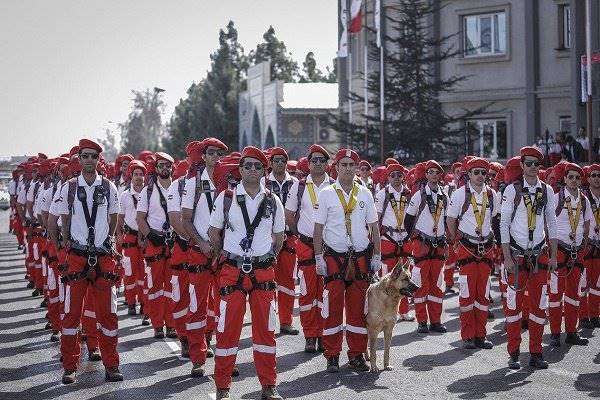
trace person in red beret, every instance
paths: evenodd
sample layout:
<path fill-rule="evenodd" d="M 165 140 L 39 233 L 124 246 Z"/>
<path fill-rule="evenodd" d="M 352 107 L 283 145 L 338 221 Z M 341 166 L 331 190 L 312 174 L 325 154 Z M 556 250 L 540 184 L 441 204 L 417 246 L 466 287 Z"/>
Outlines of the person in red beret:
<path fill-rule="evenodd" d="M 217 330 L 214 377 L 218 399 L 229 398 L 229 392 L 245 313 L 248 296 L 251 310 L 255 367 L 262 387 L 261 398 L 281 399 L 276 388 L 277 379 L 275 345 L 275 273 L 273 264 L 283 246 L 285 226 L 284 208 L 278 197 L 266 191 L 260 182 L 269 163 L 262 150 L 249 146 L 242 150 L 239 168 L 242 180 L 233 190 L 227 190 L 218 195 L 210 219 L 209 235 L 211 255 L 225 254 L 220 272 L 219 289 L 221 295 L 220 314 Z"/>
<path fill-rule="evenodd" d="M 323 277 L 324 282 L 322 315 L 324 319 L 323 334 L 324 355 L 327 360 L 327 372 L 339 372 L 339 356 L 342 349 L 344 316 L 345 316 L 349 366 L 356 371 L 369 371 L 364 355 L 367 349 L 367 334 L 364 310 L 370 274 L 378 272 L 381 268 L 381 247 L 377 213 L 372 193 L 366 187 L 355 181 L 356 169 L 360 161 L 358 154 L 350 149 L 340 149 L 335 156 L 338 179 L 334 184 L 321 190 L 318 198 L 319 206 L 315 213 L 314 236 L 314 248 L 317 273 Z"/>
<path fill-rule="evenodd" d="M 490 163 L 484 159 L 476 157 L 470 159 L 464 167 L 468 174 L 468 182 L 452 194 L 447 213 L 448 236 L 451 243 L 456 242 L 456 262 L 459 267 L 459 275 L 461 336 L 463 341 L 463 348 L 468 349 L 480 348 L 485 349 L 490 349 L 494 346 L 486 338 L 487 333 L 486 328 L 488 317 L 489 305 L 488 292 L 489 292 L 492 252 L 494 245 L 494 231 L 498 232 L 499 226 L 499 201 L 497 193 L 485 184 Z"/>
<path fill-rule="evenodd" d="M 565 343 L 573 345 L 588 345 L 588 339 L 580 337 L 577 331 L 577 326 L 579 313 L 580 283 L 583 267 L 583 257 L 589 252 L 584 248 L 588 241 L 589 228 L 592 217 L 592 207 L 588 199 L 580 188 L 584 173 L 581 167 L 573 163 L 566 163 L 564 170 L 564 186 L 554 196 L 556 207 L 556 215 L 558 250 L 557 256 L 558 268 L 556 272 L 550 274 L 549 313 L 551 338 L 550 345 L 557 347 L 561 346 L 561 330 L 564 314 L 564 323 L 566 334 Z"/>
<path fill-rule="evenodd" d="M 404 225 L 404 220 L 411 196 L 411 192 L 404 183 L 404 177 L 407 170 L 398 163 L 391 163 L 386 167 L 387 177 L 387 183 L 382 190 L 378 191 L 375 197 L 375 204 L 378 214 L 380 227 L 382 259 L 383 264 L 380 273 L 381 278 L 393 270 L 398 265 L 404 265 L 409 257 L 413 257 L 410 253 L 408 237 Z M 400 321 L 414 321 L 414 316 L 409 314 L 408 299 L 404 296 L 400 302 L 398 313 Z"/>
<path fill-rule="evenodd" d="M 394 158 L 387 158 L 384 163 L 385 167 L 389 166 L 391 164 L 400 164 L 399 161 Z"/>
<path fill-rule="evenodd" d="M 443 333 L 447 331 L 441 320 L 443 297 L 442 287 L 437 283 L 442 281 L 442 273 L 447 245 L 445 233 L 445 220 L 448 201 L 447 196 L 440 185 L 443 175 L 443 169 L 436 161 L 432 160 L 422 163 L 420 169 L 424 171 L 427 183 L 414 193 L 405 215 L 405 228 L 409 235 L 414 237 L 413 256 L 416 260 L 416 264 L 412 272 L 412 279 L 419 288 L 414 294 L 416 317 L 418 324 L 417 332 L 426 334 L 432 331 Z"/>
<path fill-rule="evenodd" d="M 372 167 L 370 163 L 366 160 L 361 160 L 359 164 L 358 173 L 359 181 L 369 189 L 374 194 L 375 186 L 371 177 L 372 173 Z"/>
<path fill-rule="evenodd" d="M 129 163 L 134 160 L 133 155 L 129 154 L 120 154 L 115 161 L 115 174 L 114 181 L 120 194 L 129 187 L 129 181 L 126 179 Z"/>
<path fill-rule="evenodd" d="M 301 289 L 299 299 L 300 319 L 305 339 L 305 345 L 304 352 L 309 353 L 315 353 L 322 348 L 322 338 L 323 322 L 320 309 L 316 305 L 321 301 L 323 289 L 322 280 L 317 276 L 314 258 L 313 238 L 314 212 L 319 206 L 317 199 L 321 191 L 333 182 L 326 170 L 330 155 L 325 149 L 317 145 L 312 145 L 309 150 L 308 156 L 300 159 L 297 168 L 302 174 L 298 181 L 292 185 L 285 205 L 286 221 L 290 231 L 298 235 L 296 247 L 298 273 Z"/>
<path fill-rule="evenodd" d="M 62 382 L 68 384 L 74 383 L 80 352 L 79 328 L 82 323 L 82 312 L 84 300 L 88 311 L 90 305 L 87 299 L 93 298 L 93 309 L 96 315 L 96 325 L 98 329 L 98 341 L 107 381 L 122 381 L 123 377 L 119 370 L 119 356 L 117 351 L 118 319 L 113 310 L 113 287 L 118 279 L 113 245 L 119 207 L 117 190 L 114 183 L 96 172 L 102 150 L 100 145 L 90 139 L 81 139 L 79 143 L 78 157 L 81 164 L 81 174 L 62 186 L 56 208 L 52 213 L 60 215 L 64 223 L 61 227 L 64 246 L 67 250 L 66 261 L 67 268 L 64 272 L 65 298 L 64 317 L 62 321 L 61 349 L 64 371 Z M 58 232 L 51 232 L 51 237 L 56 237 Z"/>
<path fill-rule="evenodd" d="M 24 229 L 22 220 L 17 209 L 17 196 L 22 186 L 24 169 L 22 164 L 19 164 L 12 172 L 12 178 L 9 182 L 8 191 L 10 197 L 11 215 L 10 225 L 11 231 L 17 239 L 18 246 L 18 250 L 23 250 L 25 253 Z"/>
<path fill-rule="evenodd" d="M 508 184 L 504 190 L 501 211 L 500 231 L 504 263 L 504 275 L 507 282 L 507 292 L 505 312 L 508 341 L 507 349 L 510 356 L 508 366 L 512 369 L 521 369 L 519 363 L 523 309 L 525 300 L 529 308 L 528 321 L 530 365 L 536 368 L 548 369 L 548 364 L 542 357 L 542 337 L 546 315 L 547 304 L 546 300 L 548 274 L 557 268 L 556 252 L 557 248 L 557 224 L 554 194 L 552 188 L 539 180 L 538 174 L 543 155 L 537 149 L 530 147 L 523 147 L 519 153 L 519 164 L 522 171 L 522 176 L 515 175 L 514 159 L 508 162 L 505 172 L 505 180 L 517 178 Z M 523 287 L 527 287 L 528 296 L 524 297 Z M 550 245 L 550 253 L 546 249 L 546 240 Z"/>
<path fill-rule="evenodd" d="M 588 290 L 584 292 L 580 300 L 579 327 L 586 329 L 600 328 L 600 224 L 600 164 L 591 164 L 586 171 L 589 186 L 586 195 L 590 203 L 592 218 L 590 219 L 589 236 L 588 244 L 591 250 L 584 259 L 585 271 L 584 269 L 585 278 L 584 279 L 588 286 Z"/>

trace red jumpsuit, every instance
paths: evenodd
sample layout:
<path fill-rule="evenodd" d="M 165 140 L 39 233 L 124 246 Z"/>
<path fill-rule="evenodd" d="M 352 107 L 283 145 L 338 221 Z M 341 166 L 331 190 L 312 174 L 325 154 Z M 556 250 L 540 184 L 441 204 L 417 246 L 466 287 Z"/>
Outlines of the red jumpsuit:
<path fill-rule="evenodd" d="M 296 246 L 297 240 L 295 236 L 287 236 L 282 250 L 278 256 L 277 261 L 274 266 L 275 272 L 275 280 L 277 284 L 277 301 L 280 325 L 292 325 L 292 316 L 295 298 L 295 282 L 296 272 L 295 274 L 297 260 L 296 253 Z"/>

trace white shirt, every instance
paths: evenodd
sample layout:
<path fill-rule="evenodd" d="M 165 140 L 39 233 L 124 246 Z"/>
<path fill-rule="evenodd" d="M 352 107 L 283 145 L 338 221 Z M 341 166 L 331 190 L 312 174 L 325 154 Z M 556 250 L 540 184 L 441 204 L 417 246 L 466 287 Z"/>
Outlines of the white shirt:
<path fill-rule="evenodd" d="M 315 217 L 315 211 L 320 205 L 318 201 L 319 195 L 322 190 L 330 186 L 330 178 L 326 173 L 322 183 L 318 186 L 313 183 L 312 175 L 309 174 L 306 178 L 306 184 L 304 192 L 301 199 L 301 205 L 300 214 L 297 225 L 297 229 L 300 234 L 310 237 L 313 237 Z M 298 208 L 298 193 L 299 181 L 293 184 L 288 194 L 288 197 L 285 208 L 290 211 L 297 212 Z M 317 198 L 317 203 L 314 208 L 310 198 L 309 184 L 313 184 L 315 194 Z"/>
<path fill-rule="evenodd" d="M 51 184 L 50 187 L 41 194 L 40 203 L 40 213 L 43 212 L 49 212 L 50 206 L 51 206 L 54 194 L 60 189 L 61 184 L 60 182 L 55 184 Z M 54 189 L 56 186 L 56 192 Z"/>
<path fill-rule="evenodd" d="M 137 210 L 133 198 L 134 196 L 139 203 L 140 193 L 136 192 L 134 188 L 132 187 L 123 192 L 120 196 L 120 212 L 124 217 L 125 224 L 130 228 L 134 230 L 139 230 L 136 218 Z"/>
<path fill-rule="evenodd" d="M 109 182 L 110 193 L 108 197 L 108 205 L 105 197 L 103 197 L 103 203 L 98 205 L 96 219 L 94 223 L 95 233 L 95 246 L 100 247 L 109 235 L 109 215 L 118 214 L 119 208 L 117 190 L 113 182 Z M 83 210 L 83 205 L 78 198 L 77 193 L 74 193 L 74 197 L 70 232 L 73 240 L 81 245 L 86 245 L 88 237 L 88 229 Z M 83 187 L 86 193 L 86 203 L 91 216 L 95 186 L 102 186 L 102 176 L 96 173 L 96 180 L 89 186 L 82 176 L 77 177 L 78 186 Z M 68 202 L 69 183 L 65 183 L 61 188 L 60 195 L 55 203 L 57 212 L 61 215 L 69 215 L 70 212 Z"/>
<path fill-rule="evenodd" d="M 498 214 L 500 206 L 497 193 L 491 188 L 492 198 L 488 198 L 481 233 L 484 238 L 491 234 L 491 219 Z M 458 223 L 458 230 L 465 234 L 472 236 L 479 237 L 476 231 L 477 225 L 473 208 L 471 204 L 471 198 L 466 201 L 470 204 Z M 453 191 L 447 211 L 447 216 L 453 218 L 459 218 L 465 202 L 466 190 L 466 186 L 463 186 Z M 466 183 L 469 185 L 470 193 L 475 196 L 477 208 L 480 212 L 482 207 L 484 193 L 487 193 L 488 188 L 485 184 L 480 194 L 476 192 L 471 183 Z M 489 212 L 493 208 L 492 214 Z"/>
<path fill-rule="evenodd" d="M 565 202 L 561 211 L 557 218 L 557 239 L 568 245 L 571 245 L 572 241 L 569 237 L 571 230 L 568 213 L 567 199 L 571 198 L 571 204 L 573 216 L 575 216 L 578 205 L 582 198 L 579 194 L 573 197 L 566 188 L 564 189 Z M 584 223 L 593 218 L 592 214 L 591 205 L 588 199 L 585 198 L 586 203 L 585 208 L 585 213 L 580 215 L 575 234 L 575 245 L 580 246 L 583 240 L 584 227 Z M 558 207 L 559 197 L 559 193 L 555 193 L 554 198 L 555 203 Z"/>
<path fill-rule="evenodd" d="M 441 210 L 440 217 L 437 224 L 437 234 L 435 234 L 433 228 L 434 220 L 426 201 L 423 209 L 415 224 L 414 228 L 424 234 L 431 237 L 435 236 L 440 237 L 445 234 L 445 228 L 444 221 L 446 213 L 445 208 Z M 408 208 L 406 213 L 414 216 L 418 213 L 422 200 L 421 189 L 413 194 Z M 437 206 L 438 196 L 442 196 L 443 192 L 441 186 L 438 186 L 437 192 L 433 192 L 427 184 L 425 190 L 426 195 L 432 195 L 433 203 Z"/>
<path fill-rule="evenodd" d="M 195 211 L 193 218 L 193 223 L 198 234 L 202 240 L 208 240 L 208 229 L 210 225 L 210 220 L 212 211 L 209 207 L 206 193 L 201 193 Z M 192 210 L 194 210 L 194 203 L 196 187 L 196 176 L 189 178 L 186 182 L 184 193 L 182 197 L 181 208 Z M 209 182 L 211 192 L 210 193 L 211 198 L 213 201 L 213 206 L 214 208 L 215 200 L 216 188 L 211 179 L 206 169 L 202 172 L 201 179 Z"/>
<path fill-rule="evenodd" d="M 232 254 L 240 256 L 245 255 L 240 243 L 246 236 L 246 228 L 240 207 L 237 202 L 236 195 L 244 195 L 249 218 L 251 223 L 258 212 L 259 206 L 266 194 L 265 189 L 261 184 L 259 192 L 253 200 L 246 192 L 243 183 L 239 183 L 233 191 L 233 195 L 232 202 L 229 213 L 229 223 L 230 227 L 224 229 L 224 192 L 220 193 L 215 201 L 214 208 L 210 218 L 210 226 L 224 230 L 224 235 L 223 250 Z M 271 214 L 268 218 L 262 218 L 255 231 L 254 237 L 251 248 L 251 256 L 263 256 L 272 250 L 272 234 L 284 232 L 285 226 L 284 208 L 279 198 L 275 195 L 273 196 L 276 206 L 275 215 Z"/>
<path fill-rule="evenodd" d="M 288 194 L 293 184 L 299 180 L 291 176 L 286 170 L 284 179 L 281 183 L 277 180 L 272 172 L 266 177 L 261 178 L 261 184 L 266 187 L 266 179 L 272 182 L 271 186 L 273 189 L 273 185 L 277 185 L 278 191 L 280 195 L 284 184 L 289 181 L 293 181 L 289 185 L 288 190 Z M 284 199 L 280 198 L 281 201 L 287 203 L 287 197 Z M 275 193 L 275 190 L 272 191 Z"/>
<path fill-rule="evenodd" d="M 404 223 L 399 228 L 394 210 L 390 201 L 388 200 L 385 212 L 382 217 L 381 224 L 383 226 L 389 227 L 400 230 L 402 232 L 393 232 L 391 235 L 392 239 L 399 241 L 403 240 L 407 237 L 407 233 L 404 229 Z M 375 206 L 378 214 L 382 214 L 386 195 L 386 188 L 388 189 L 388 193 L 393 195 L 394 199 L 396 200 L 398 209 L 399 209 L 402 192 L 406 189 L 403 184 L 398 192 L 392 185 L 388 185 L 387 187 L 377 192 L 375 196 Z M 409 193 L 405 209 L 405 213 L 408 208 L 410 199 L 410 195 Z M 386 237 L 382 236 L 382 240 L 390 240 Z"/>
<path fill-rule="evenodd" d="M 129 186 L 127 182 L 126 183 L 122 176 L 119 180 L 117 188 L 119 196 L 125 191 L 128 190 Z"/>
<path fill-rule="evenodd" d="M 514 184 L 509 184 L 505 189 L 502 197 L 500 230 L 501 232 L 501 244 L 509 243 L 511 235 L 519 247 L 526 249 L 535 246 L 544 241 L 546 237 L 544 221 L 545 219 L 548 229 L 548 233 L 549 239 L 557 239 L 557 229 L 555 209 L 554 193 L 550 185 L 546 185 L 547 195 L 547 203 L 542 214 L 536 217 L 536 225 L 533 235 L 533 242 L 529 244 L 529 237 L 527 221 L 527 210 L 521 193 L 521 199 L 515 213 L 514 219 L 511 223 L 511 218 L 514 206 L 515 192 Z M 537 183 L 531 187 L 524 179 L 523 187 L 527 188 L 533 202 L 535 194 L 537 188 L 542 187 L 539 178 Z"/>
<path fill-rule="evenodd" d="M 18 188 L 17 197 L 17 203 L 22 204 L 20 205 L 26 206 L 28 189 L 25 183 L 24 183 Z M 33 181 L 30 182 L 30 187 L 34 185 Z"/>
<path fill-rule="evenodd" d="M 149 201 L 148 200 L 148 186 L 145 186 L 140 193 L 139 202 L 138 201 L 137 211 L 146 213 L 146 220 L 150 228 L 161 233 L 165 231 L 163 228 L 166 221 L 166 214 L 160 203 L 160 198 L 159 191 L 161 191 L 166 201 L 168 194 L 168 188 L 163 188 L 161 184 L 157 181 L 154 185 Z"/>
<path fill-rule="evenodd" d="M 349 250 L 349 246 L 345 222 L 345 215 L 343 206 L 338 196 L 336 189 L 340 188 L 347 203 L 349 202 L 351 193 L 346 193 L 342 188 L 338 180 L 334 184 L 321 190 L 318 197 L 319 207 L 315 213 L 315 222 L 324 225 L 323 238 L 325 244 L 337 252 L 345 252 Z M 369 232 L 367 225 L 378 221 L 378 217 L 373 197 L 369 189 L 365 186 L 357 184 L 359 189 L 357 196 L 357 203 L 351 214 L 351 242 L 355 250 L 359 252 L 365 250 L 370 243 Z"/>
<path fill-rule="evenodd" d="M 168 190 L 167 203 L 167 212 L 180 212 L 181 208 L 182 196 L 185 191 L 185 182 L 184 184 L 182 193 L 180 196 L 179 190 L 179 186 L 180 180 L 185 180 L 185 177 L 181 177 L 172 182 L 172 183 Z"/>
<path fill-rule="evenodd" d="M 17 192 L 16 193 L 17 188 L 17 184 L 14 179 L 12 179 L 9 181 L 8 188 L 8 192 L 10 196 L 15 196 Z"/>
<path fill-rule="evenodd" d="M 596 220 L 593 214 L 593 210 L 590 210 L 591 214 L 589 233 L 589 237 L 591 241 L 592 240 L 596 241 L 600 240 L 600 226 L 597 225 Z M 594 203 L 600 207 L 600 198 L 595 196 L 590 190 L 590 194 L 588 197 L 589 202 L 590 200 L 590 204 Z M 598 232 L 596 232 L 596 228 L 598 228 Z"/>
<path fill-rule="evenodd" d="M 62 218 L 60 218 L 60 216 L 59 208 L 62 189 L 66 182 L 65 183 L 59 182 L 58 187 L 51 201 L 48 212 L 53 215 L 57 217 L 59 217 L 57 220 L 57 224 L 60 228 L 62 225 Z"/>

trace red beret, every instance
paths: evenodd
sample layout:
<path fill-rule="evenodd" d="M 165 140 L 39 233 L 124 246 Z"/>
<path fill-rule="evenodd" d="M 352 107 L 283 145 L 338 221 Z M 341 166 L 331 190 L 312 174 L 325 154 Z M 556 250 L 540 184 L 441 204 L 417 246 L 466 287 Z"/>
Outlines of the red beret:
<path fill-rule="evenodd" d="M 369 170 L 373 168 L 372 167 L 370 163 L 366 160 L 361 160 L 359 166 L 362 167 L 367 167 Z"/>
<path fill-rule="evenodd" d="M 70 159 L 66 157 L 61 156 L 61 157 L 56 158 L 57 166 L 60 167 L 60 165 L 67 164 L 69 163 Z"/>
<path fill-rule="evenodd" d="M 491 162 L 489 168 L 489 169 L 498 173 L 504 169 L 504 166 L 501 164 L 497 162 Z"/>
<path fill-rule="evenodd" d="M 399 164 L 395 164 L 391 163 L 393 164 L 388 165 L 386 169 L 388 175 L 393 172 L 400 172 L 405 175 L 407 174 L 408 170 L 404 167 L 398 163 Z"/>
<path fill-rule="evenodd" d="M 479 168 L 487 170 L 489 169 L 489 162 L 482 158 L 476 157 L 469 160 L 466 165 L 466 168 L 468 171 L 475 168 Z"/>
<path fill-rule="evenodd" d="M 523 157 L 527 156 L 534 157 L 541 161 L 544 157 L 542 153 L 536 148 L 531 146 L 527 146 L 520 149 L 520 156 Z"/>
<path fill-rule="evenodd" d="M 73 176 L 77 173 L 81 172 L 81 165 L 78 157 L 77 156 L 70 158 L 69 167 L 69 176 Z"/>
<path fill-rule="evenodd" d="M 294 160 L 288 160 L 287 165 L 287 167 L 288 171 L 293 172 L 295 172 L 297 167 L 298 161 Z"/>
<path fill-rule="evenodd" d="M 309 163 L 307 157 L 303 157 L 299 159 L 297 163 L 297 169 L 306 175 L 310 173 L 309 167 Z"/>
<path fill-rule="evenodd" d="M 190 156 L 192 152 L 196 152 L 201 153 L 203 152 L 204 146 L 203 142 L 199 141 L 192 141 L 187 144 L 185 148 L 185 151 L 188 156 Z"/>
<path fill-rule="evenodd" d="M 190 166 L 189 162 L 188 161 L 184 159 L 176 163 L 176 165 L 175 170 L 173 175 L 173 179 L 177 179 L 178 178 L 186 175 Z"/>
<path fill-rule="evenodd" d="M 593 171 L 600 171 L 600 164 L 591 164 L 587 170 L 588 177 Z"/>
<path fill-rule="evenodd" d="M 211 137 L 203 140 L 204 147 L 206 148 L 210 146 L 216 147 L 222 150 L 227 151 L 228 151 L 228 148 L 223 142 L 216 138 Z"/>
<path fill-rule="evenodd" d="M 564 168 L 564 176 L 566 176 L 567 175 L 569 171 L 577 172 L 582 178 L 584 175 L 583 169 L 578 165 L 574 163 L 567 163 Z"/>
<path fill-rule="evenodd" d="M 116 160 L 116 163 L 121 163 L 125 161 L 129 161 L 130 162 L 134 160 L 134 159 L 133 155 L 129 154 L 122 154 L 118 156 Z"/>
<path fill-rule="evenodd" d="M 320 153 L 324 155 L 327 159 L 330 159 L 331 157 L 328 151 L 323 147 L 317 144 L 314 144 L 310 146 L 308 154 L 308 156 L 309 158 L 312 153 Z"/>
<path fill-rule="evenodd" d="M 289 159 L 288 154 L 286 150 L 280 147 L 275 147 L 270 150 L 270 158 L 272 159 L 275 155 L 283 156 L 287 159 L 285 160 Z"/>
<path fill-rule="evenodd" d="M 154 153 L 157 161 L 160 160 L 164 160 L 169 162 L 173 164 L 174 162 L 174 161 L 173 157 L 168 154 L 164 152 L 158 152 Z"/>
<path fill-rule="evenodd" d="M 46 154 L 42 153 L 38 153 L 38 159 L 43 160 L 48 159 L 48 156 Z"/>
<path fill-rule="evenodd" d="M 88 139 L 81 139 L 78 144 L 79 150 L 80 151 L 87 148 L 88 149 L 96 150 L 99 154 L 100 153 L 104 150 L 103 149 L 99 144 L 92 140 Z"/>
<path fill-rule="evenodd" d="M 79 146 L 74 146 L 70 149 L 69 153 L 69 157 L 70 157 L 79 153 Z"/>
<path fill-rule="evenodd" d="M 240 162 L 240 166 L 244 158 L 253 158 L 258 160 L 262 163 L 265 168 L 268 166 L 269 162 L 267 158 L 261 150 L 255 147 L 251 146 L 248 146 L 243 149 L 241 156 Z"/>
<path fill-rule="evenodd" d="M 143 150 L 137 155 L 136 159 L 144 161 L 150 156 L 153 156 L 153 152 L 149 150 Z"/>
<path fill-rule="evenodd" d="M 360 162 L 360 158 L 357 152 L 353 150 L 349 149 L 340 149 L 336 154 L 335 161 L 336 163 L 340 161 L 341 159 L 346 158 L 350 158 L 356 163 L 354 164 L 359 164 Z"/>
<path fill-rule="evenodd" d="M 128 167 L 126 175 L 129 177 L 131 177 L 135 169 L 139 169 L 143 170 L 144 174 L 145 174 L 147 170 L 146 166 L 142 161 L 138 160 L 134 160 L 132 161 L 131 161 Z"/>
<path fill-rule="evenodd" d="M 462 168 L 462 163 L 460 162 L 454 162 L 451 167 L 451 171 L 453 172 L 458 168 Z"/>
<path fill-rule="evenodd" d="M 398 160 L 397 160 L 393 158 L 387 158 L 385 161 L 385 165 L 386 167 L 391 164 L 399 164 Z"/>
<path fill-rule="evenodd" d="M 437 161 L 433 160 L 430 160 L 426 162 L 425 167 L 425 171 L 429 170 L 430 169 L 437 169 L 441 172 L 443 173 L 444 171 L 443 169 Z"/>

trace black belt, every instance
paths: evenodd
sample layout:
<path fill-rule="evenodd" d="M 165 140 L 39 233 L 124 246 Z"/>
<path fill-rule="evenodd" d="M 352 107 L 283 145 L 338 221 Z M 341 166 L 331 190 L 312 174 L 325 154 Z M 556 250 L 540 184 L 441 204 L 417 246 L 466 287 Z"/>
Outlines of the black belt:
<path fill-rule="evenodd" d="M 83 250 L 71 247 L 69 251 L 69 252 L 81 257 L 88 257 L 90 254 L 90 252 Z M 95 255 L 100 256 L 107 256 L 110 254 L 109 253 L 101 249 L 97 249 L 95 253 Z"/>
<path fill-rule="evenodd" d="M 288 245 L 287 240 L 285 240 L 283 244 L 282 251 L 285 251 L 291 254 L 296 254 L 296 249 Z"/>
<path fill-rule="evenodd" d="M 124 249 L 136 247 L 138 247 L 138 243 L 137 242 L 133 243 L 133 242 L 131 243 L 122 243 L 121 247 Z"/>
<path fill-rule="evenodd" d="M 576 267 L 580 268 L 582 270 L 584 269 L 584 265 L 580 262 L 578 261 L 577 257 L 573 258 L 572 256 L 573 254 L 577 255 L 577 252 L 581 249 L 575 249 L 575 253 L 572 253 L 571 249 L 564 248 L 564 247 L 559 244 L 557 247 L 558 250 L 566 256 L 566 260 L 563 266 L 561 267 L 565 267 L 568 269 L 572 269 L 570 268 Z"/>
<path fill-rule="evenodd" d="M 246 295 L 250 294 L 254 290 L 259 290 L 272 291 L 277 288 L 277 284 L 273 281 L 258 282 L 255 275 L 255 269 L 268 269 L 272 264 L 273 259 L 267 259 L 262 262 L 252 263 L 252 270 L 248 273 L 243 272 L 241 268 L 240 269 L 238 280 L 234 285 L 231 285 L 220 288 L 220 295 L 223 296 L 229 295 L 237 290 L 241 291 Z M 249 290 L 246 290 L 243 286 L 244 276 L 249 276 L 253 287 Z M 237 268 L 237 261 L 229 258 L 227 258 L 224 263 L 228 264 Z M 268 265 L 263 265 L 267 263 L 268 261 Z"/>
<path fill-rule="evenodd" d="M 170 265 L 170 267 L 172 270 L 179 271 L 187 270 L 188 266 L 188 264 L 186 263 L 182 263 L 180 264 Z"/>
<path fill-rule="evenodd" d="M 129 226 L 125 224 L 123 227 L 123 232 L 129 234 L 138 236 L 138 231 L 131 228 Z"/>
<path fill-rule="evenodd" d="M 190 246 L 188 241 L 182 238 L 177 235 L 175 235 L 174 239 L 175 243 L 179 245 L 183 252 L 188 251 L 188 250 Z"/>
<path fill-rule="evenodd" d="M 158 255 L 150 256 L 145 256 L 144 258 L 146 262 L 155 262 L 160 260 L 166 258 L 165 254 L 156 254 Z"/>
<path fill-rule="evenodd" d="M 417 234 L 417 235 L 415 239 L 420 241 L 431 246 L 432 247 L 436 248 L 442 246 L 446 246 L 447 242 L 446 238 L 443 236 L 436 238 L 430 237 L 426 235 L 422 234 Z"/>
<path fill-rule="evenodd" d="M 253 269 L 267 269 L 267 268 L 272 266 L 274 260 L 271 258 L 266 259 L 262 260 L 261 261 L 259 257 L 249 257 L 248 262 L 253 265 L 252 266 Z M 225 263 L 235 267 L 238 268 L 237 260 L 230 258 L 226 258 L 224 262 Z"/>
<path fill-rule="evenodd" d="M 192 265 L 188 264 L 187 267 L 188 272 L 190 273 L 213 272 L 211 268 L 211 264 L 197 265 Z"/>
<path fill-rule="evenodd" d="M 298 237 L 301 242 L 310 247 L 313 247 L 313 238 L 302 234 L 299 234 Z"/>
<path fill-rule="evenodd" d="M 345 282 L 348 287 L 353 281 L 345 281 L 345 277 L 349 262 L 351 258 L 357 263 L 359 258 L 366 257 L 370 254 L 371 248 L 371 244 L 364 250 L 359 252 L 355 252 L 349 257 L 347 252 L 339 253 L 327 246 L 325 246 L 324 255 L 333 257 L 337 264 L 340 271 L 324 277 L 324 284 L 337 280 L 341 280 Z M 354 273 L 354 281 L 358 280 L 363 280 L 369 282 L 371 277 L 369 273 L 362 273 L 358 271 Z M 359 266 L 355 265 L 356 269 Z M 367 266 L 369 261 L 367 260 Z"/>
<path fill-rule="evenodd" d="M 461 259 L 457 260 L 456 263 L 459 267 L 469 264 L 473 262 L 482 263 L 486 263 L 491 267 L 493 261 L 488 257 L 486 255 L 489 251 L 493 245 L 493 238 L 491 238 L 486 242 L 477 244 L 470 241 L 464 237 L 460 239 L 460 243 L 471 253 L 468 257 Z"/>

